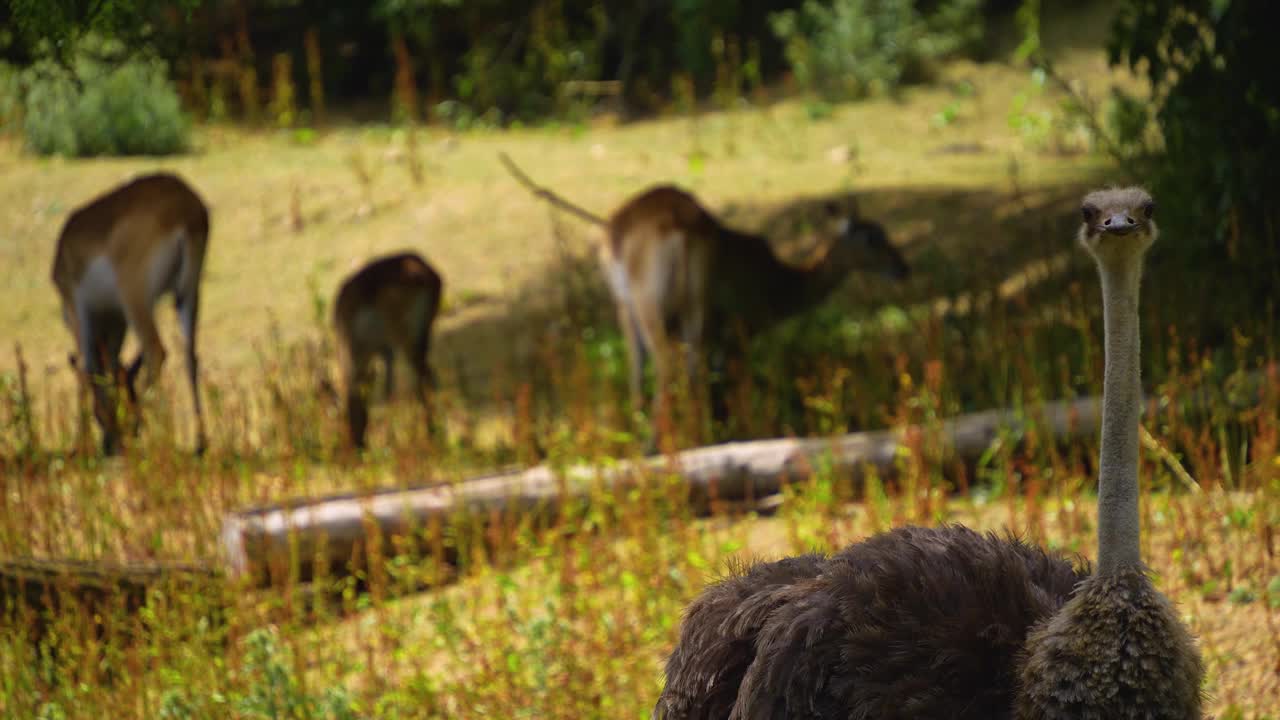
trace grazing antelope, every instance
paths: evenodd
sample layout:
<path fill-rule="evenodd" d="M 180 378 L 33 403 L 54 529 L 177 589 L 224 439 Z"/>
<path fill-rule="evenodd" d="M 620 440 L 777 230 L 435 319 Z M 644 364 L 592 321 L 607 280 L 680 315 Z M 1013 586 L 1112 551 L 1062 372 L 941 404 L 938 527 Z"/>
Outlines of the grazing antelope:
<path fill-rule="evenodd" d="M 186 363 L 197 426 L 196 451 L 200 454 L 207 444 L 197 379 L 196 328 L 199 304 L 199 286 L 210 227 L 208 208 L 190 186 L 174 174 L 160 173 L 138 177 L 73 211 L 59 235 L 51 277 L 60 295 L 64 320 L 75 338 L 80 361 L 73 354 L 70 359 L 84 383 L 92 388 L 94 413 L 103 434 L 102 448 L 105 455 L 118 452 L 120 442 L 117 415 L 118 389 L 124 388 L 131 406 L 136 400 L 134 378 L 143 369 L 143 392 L 158 380 L 166 355 L 153 315 L 155 302 L 164 294 L 173 293 L 185 340 Z M 127 369 L 121 368 L 119 355 L 126 333 L 131 328 L 140 342 L 140 354 Z"/>
<path fill-rule="evenodd" d="M 417 253 L 407 252 L 383 257 L 371 261 L 345 281 L 340 288 L 334 307 L 334 319 L 341 369 L 344 380 L 350 440 L 355 447 L 363 448 L 368 419 L 371 361 L 376 356 L 381 358 L 385 367 L 387 396 L 392 394 L 394 383 L 394 357 L 397 350 L 407 361 L 415 374 L 416 392 L 428 411 L 430 423 L 429 392 L 435 388 L 435 376 L 428 359 L 432 327 L 440 307 L 443 283 L 438 273 Z"/>
<path fill-rule="evenodd" d="M 808 229 L 825 241 L 826 251 L 807 267 L 795 267 L 780 260 L 765 237 L 739 232 L 720 223 L 692 194 L 670 185 L 657 185 L 631 198 L 605 220 L 536 185 L 503 153 L 501 158 L 515 178 L 543 200 L 606 229 L 607 241 L 597 248 L 626 342 L 629 364 L 629 387 L 634 407 L 640 407 L 644 363 L 648 354 L 653 358 L 657 386 L 652 409 L 655 419 L 664 407 L 666 390 L 672 378 L 670 363 L 676 342 L 683 344 L 685 369 L 693 388 L 705 340 L 722 341 L 736 337 L 738 346 L 786 317 L 800 313 L 824 300 L 853 270 L 876 271 L 901 280 L 910 270 L 879 224 L 860 219 L 855 206 L 836 202 L 821 204 L 817 217 L 807 223 Z"/>

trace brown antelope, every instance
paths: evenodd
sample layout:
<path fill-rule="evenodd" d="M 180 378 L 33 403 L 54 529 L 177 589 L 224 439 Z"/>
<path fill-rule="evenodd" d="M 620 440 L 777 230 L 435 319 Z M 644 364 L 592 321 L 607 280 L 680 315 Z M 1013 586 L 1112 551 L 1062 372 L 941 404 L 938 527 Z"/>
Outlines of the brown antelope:
<path fill-rule="evenodd" d="M 693 388 L 705 340 L 735 337 L 738 345 L 785 318 L 799 313 L 823 301 L 853 270 L 878 271 L 900 280 L 910 272 L 907 263 L 890 243 L 881 225 L 858 218 L 856 206 L 836 202 L 823 204 L 807 228 L 826 242 L 824 254 L 806 267 L 795 267 L 780 260 L 765 237 L 739 232 L 720 223 L 692 194 L 670 185 L 657 185 L 631 198 L 605 220 L 535 184 L 504 153 L 500 156 L 513 175 L 537 196 L 607 230 L 607 241 L 597 249 L 617 309 L 618 320 L 625 338 L 629 363 L 629 387 L 634 407 L 640 407 L 645 355 L 652 355 L 657 386 L 652 409 L 655 419 L 664 407 L 666 390 L 672 378 L 670 366 L 677 341 L 684 345 L 684 364 Z"/>
<path fill-rule="evenodd" d="M 385 370 L 386 393 L 390 397 L 394 386 L 394 358 L 397 351 L 405 358 L 415 374 L 416 392 L 428 411 L 430 423 L 429 393 L 435 386 L 435 376 L 428 359 L 432 327 L 440 307 L 443 283 L 438 273 L 417 253 L 407 252 L 383 257 L 371 261 L 345 281 L 340 288 L 334 307 L 334 322 L 338 343 L 339 358 L 345 387 L 348 425 L 351 443 L 357 448 L 363 448 L 368 419 L 371 362 L 376 355 L 382 359 Z"/>
<path fill-rule="evenodd" d="M 166 355 L 153 315 L 155 302 L 164 294 L 173 293 L 185 340 L 186 364 L 197 426 L 196 448 L 199 454 L 207 444 L 197 379 L 196 330 L 199 302 L 199 286 L 210 227 L 208 209 L 192 188 L 174 174 L 158 173 L 138 177 L 73 211 L 59 235 L 51 277 L 60 295 L 64 320 L 76 340 L 80 363 L 74 354 L 70 358 L 83 382 L 92 388 L 94 412 L 103 434 L 102 451 L 111 455 L 119 450 L 118 391 L 123 386 L 131 406 L 136 398 L 133 382 L 139 369 L 143 369 L 143 392 L 158 380 Z M 126 333 L 131 328 L 141 344 L 139 355 L 127 369 L 121 368 L 119 355 Z"/>

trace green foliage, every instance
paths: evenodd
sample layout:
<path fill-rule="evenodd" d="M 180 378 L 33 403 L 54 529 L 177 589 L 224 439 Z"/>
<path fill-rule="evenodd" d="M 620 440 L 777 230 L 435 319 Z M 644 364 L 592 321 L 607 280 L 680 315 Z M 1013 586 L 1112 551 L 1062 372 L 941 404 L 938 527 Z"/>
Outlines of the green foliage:
<path fill-rule="evenodd" d="M 1147 138 L 1147 133 L 1152 121 L 1148 107 L 1142 100 L 1117 88 L 1112 90 L 1112 94 L 1105 107 L 1105 127 L 1115 139 L 1118 148 L 1125 149 L 1145 147 Z"/>
<path fill-rule="evenodd" d="M 246 652 L 243 671 L 253 682 L 239 701 L 238 708 L 241 717 L 268 720 L 283 718 L 338 720 L 354 720 L 358 718 L 353 702 L 344 688 L 331 687 L 318 694 L 308 692 L 294 671 L 291 654 L 280 643 L 274 630 L 256 629 L 245 638 Z"/>
<path fill-rule="evenodd" d="M 304 64 L 295 60 L 314 46 L 319 63 L 306 63 L 307 87 L 340 101 L 393 98 L 394 91 L 415 86 L 433 107 L 446 100 L 457 103 L 440 109 L 441 118 L 467 128 L 553 117 L 574 119 L 596 103 L 645 111 L 663 108 L 671 98 L 672 80 L 687 80 L 699 99 L 715 92 L 723 106 L 778 77 L 789 65 L 838 99 L 920 78 L 930 60 L 970 45 L 980 36 L 980 10 L 1001 13 L 1005 6 L 995 0 L 678 0 L 666 3 L 630 3 L 619 0 L 548 0 L 530 5 L 501 0 L 377 0 L 373 3 L 278 0 L 232 4 L 182 0 L 0 0 L 0 54 L 24 66 L 44 54 L 67 66 L 85 37 L 112 37 L 132 48 L 154 48 L 187 79 L 187 71 L 214 57 L 273 79 L 276 90 L 294 87 L 282 75 L 301 75 Z M 222 74 L 211 85 L 192 82 L 196 102 L 216 118 L 225 113 L 231 75 Z M 619 80 L 621 96 L 566 92 L 565 83 L 577 80 Z M 285 93 L 276 93 L 275 119 L 286 126 L 299 120 Z M 268 72 L 272 57 L 293 56 L 297 73 Z M 770 20 L 793 30 L 784 35 L 770 32 Z"/>
<path fill-rule="evenodd" d="M 800 9 L 780 12 L 772 17 L 774 33 L 785 43 L 787 59 L 798 80 L 805 88 L 831 100 L 845 100 L 892 92 L 902 84 L 921 80 L 927 76 L 928 62 L 967 48 L 981 37 L 980 1 L 976 0 L 946 0 L 930 14 L 921 13 L 911 0 L 833 0 L 830 4 L 817 0 L 807 0 Z"/>
<path fill-rule="evenodd" d="M 70 68 L 52 60 L 43 60 L 25 71 L 25 131 L 28 144 L 35 152 L 45 155 L 87 156 L 110 155 L 164 155 L 183 151 L 188 145 L 189 124 L 163 63 L 152 58 L 128 57 L 119 62 L 82 52 Z M 117 47 L 109 48 L 107 58 L 120 51 Z"/>
<path fill-rule="evenodd" d="M 1022 39 L 1014 54 L 1015 61 L 1024 62 L 1040 53 L 1042 47 L 1041 43 L 1040 22 L 1041 15 L 1040 6 L 1040 0 L 1023 0 L 1015 15 L 1015 21 L 1022 35 Z"/>
<path fill-rule="evenodd" d="M 562 18 L 535 10 L 532 34 L 517 62 L 504 62 L 505 43 L 496 38 L 474 45 L 462 58 L 463 70 L 454 78 L 458 99 L 484 118 L 486 114 L 500 113 L 494 119 L 539 117 L 566 110 L 561 101 L 560 88 L 567 81 L 592 79 L 599 76 L 599 47 L 593 38 L 598 35 L 591 27 L 572 27 Z M 604 24 L 604 17 L 596 12 L 596 24 Z"/>
<path fill-rule="evenodd" d="M 1275 169 L 1280 166 L 1280 84 L 1280 47 L 1266 29 L 1272 25 L 1269 3 L 1240 0 L 1153 0 L 1127 3 L 1117 18 L 1109 49 L 1112 60 L 1144 73 L 1153 85 L 1152 113 L 1160 128 L 1163 147 L 1157 149 L 1154 185 L 1167 227 L 1181 227 L 1182 248 L 1214 263 L 1233 256 L 1246 260 L 1240 269 L 1265 282 L 1272 282 L 1280 268 L 1276 237 L 1280 229 L 1280 206 L 1274 202 Z M 1127 102 L 1117 106 L 1115 122 L 1131 145 L 1143 111 Z"/>
<path fill-rule="evenodd" d="M 828 120 L 833 116 L 835 109 L 831 103 L 821 100 L 816 100 L 805 103 L 804 107 L 806 115 L 810 120 L 817 121 Z"/>
<path fill-rule="evenodd" d="M 674 0 L 671 5 L 674 50 L 681 70 L 695 78 L 709 78 L 715 71 L 711 48 L 713 37 L 726 26 L 731 26 L 737 12 L 736 3 L 713 0 Z"/>
<path fill-rule="evenodd" d="M 16 129 L 20 124 L 22 108 L 22 92 L 20 78 L 20 72 L 8 64 L 0 62 L 0 133 L 10 132 Z"/>
<path fill-rule="evenodd" d="M 154 21 L 167 11 L 185 15 L 200 4 L 200 0 L 0 0 L 0 18 L 12 18 L 12 43 L 30 55 L 51 52 L 62 60 L 70 56 L 85 36 L 94 35 L 115 38 L 134 48 L 150 37 Z"/>
<path fill-rule="evenodd" d="M 37 715 L 37 720 L 66 720 L 68 716 L 59 704 L 52 702 L 41 705 Z"/>
<path fill-rule="evenodd" d="M 1044 92 L 1047 74 L 1040 68 L 1036 68 L 1031 71 L 1027 88 L 1014 96 L 1008 116 L 1008 126 L 1033 147 L 1041 147 L 1046 144 L 1053 130 L 1055 118 L 1053 112 L 1043 107 L 1035 107 L 1035 102 L 1041 98 Z"/>

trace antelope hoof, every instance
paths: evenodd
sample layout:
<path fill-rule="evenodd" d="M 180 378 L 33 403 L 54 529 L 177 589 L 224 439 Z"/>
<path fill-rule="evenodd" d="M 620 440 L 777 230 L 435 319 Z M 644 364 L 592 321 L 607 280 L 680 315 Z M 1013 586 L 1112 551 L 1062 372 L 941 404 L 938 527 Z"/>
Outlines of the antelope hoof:
<path fill-rule="evenodd" d="M 121 447 L 118 438 L 111 436 L 107 436 L 103 438 L 102 447 L 102 453 L 104 457 L 111 457 L 119 455 L 121 451 Z"/>

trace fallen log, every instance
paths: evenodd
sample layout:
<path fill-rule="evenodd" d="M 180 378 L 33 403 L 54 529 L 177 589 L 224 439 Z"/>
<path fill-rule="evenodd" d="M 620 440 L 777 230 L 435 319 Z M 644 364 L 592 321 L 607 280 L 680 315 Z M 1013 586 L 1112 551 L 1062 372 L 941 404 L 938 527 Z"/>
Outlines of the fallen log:
<path fill-rule="evenodd" d="M 1031 420 L 1022 412 L 995 410 L 967 415 L 939 423 L 936 427 L 856 433 L 832 438 L 784 439 L 728 443 L 607 467 L 576 465 L 557 471 L 547 466 L 480 477 L 456 484 L 333 496 L 249 509 L 227 515 L 223 522 L 222 543 L 229 574 L 259 586 L 311 580 L 318 576 L 341 576 L 365 569 L 371 549 L 410 544 L 432 551 L 448 564 L 457 564 L 456 548 L 441 546 L 442 529 L 457 520 L 480 525 L 482 532 L 512 516 L 534 521 L 554 519 L 568 502 L 581 502 L 600 490 L 622 493 L 656 474 L 677 474 L 687 483 L 688 499 L 695 513 L 706 513 L 718 502 L 748 502 L 778 493 L 786 483 L 806 477 L 818 463 L 856 479 L 869 467 L 883 477 L 895 476 L 905 439 L 922 432 L 931 454 L 973 465 L 1003 432 L 1024 430 Z M 1033 420 L 1049 436 L 1062 440 L 1097 435 L 1101 410 L 1095 397 L 1041 406 Z"/>
<path fill-rule="evenodd" d="M 31 639 L 38 641 L 44 634 L 51 619 L 69 613 L 75 613 L 84 619 L 82 627 L 99 637 L 111 618 L 130 617 L 147 604 L 152 590 L 166 588 L 171 599 L 191 595 L 203 598 L 214 622 L 221 622 L 221 605 L 222 571 L 213 568 L 190 564 L 162 563 L 142 563 L 120 564 L 61 559 L 28 558 L 0 559 L 0 616 L 15 621 L 14 626 L 24 628 Z"/>
<path fill-rule="evenodd" d="M 415 545 L 456 567 L 458 550 L 442 542 L 444 527 L 464 521 L 491 537 L 514 517 L 536 522 L 557 518 L 569 503 L 581 503 L 600 490 L 620 494 L 659 474 L 676 474 L 686 483 L 691 512 L 704 515 L 724 503 L 749 506 L 779 492 L 786 483 L 806 477 L 818 463 L 857 482 L 869 468 L 883 478 L 892 478 L 899 471 L 899 459 L 908 444 L 939 460 L 972 469 L 1004 432 L 1016 440 L 1033 428 L 1040 442 L 1063 444 L 1083 438 L 1096 438 L 1100 430 L 1100 398 L 1088 397 L 1017 410 L 991 410 L 959 416 L 930 426 L 849 434 L 830 438 L 780 439 L 729 443 L 611 466 L 575 465 L 558 471 L 544 465 L 525 470 L 488 475 L 455 484 L 331 496 L 247 509 L 227 515 L 222 527 L 222 547 L 229 576 L 261 587 L 328 576 L 345 576 L 376 567 L 369 557 L 384 557 L 381 547 Z M 1199 387 L 1173 398 L 1149 396 L 1149 418 L 1171 410 L 1190 416 L 1224 405 L 1241 410 L 1275 394 L 1280 372 L 1275 365 L 1239 376 L 1231 388 Z M 1171 454 L 1149 437 L 1147 445 L 1167 462 L 1176 463 Z M 1183 482 L 1195 485 L 1182 471 Z"/>

